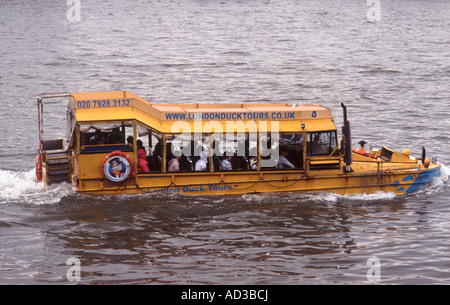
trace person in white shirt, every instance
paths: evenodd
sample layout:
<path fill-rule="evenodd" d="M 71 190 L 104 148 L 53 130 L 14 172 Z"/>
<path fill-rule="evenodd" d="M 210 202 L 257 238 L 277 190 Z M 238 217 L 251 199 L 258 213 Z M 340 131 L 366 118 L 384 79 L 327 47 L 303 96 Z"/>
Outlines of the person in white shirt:
<path fill-rule="evenodd" d="M 286 150 L 282 150 L 280 155 L 279 158 L 277 166 L 279 169 L 294 168 L 294 166 L 287 158 L 288 153 Z"/>
<path fill-rule="evenodd" d="M 195 167 L 195 171 L 206 171 L 207 169 L 207 153 L 203 151 L 202 151 L 200 155 L 200 159 L 196 162 Z"/>
<path fill-rule="evenodd" d="M 232 166 L 230 161 L 232 160 L 232 156 L 227 156 L 226 158 L 221 161 L 221 169 L 224 170 L 232 170 Z"/>

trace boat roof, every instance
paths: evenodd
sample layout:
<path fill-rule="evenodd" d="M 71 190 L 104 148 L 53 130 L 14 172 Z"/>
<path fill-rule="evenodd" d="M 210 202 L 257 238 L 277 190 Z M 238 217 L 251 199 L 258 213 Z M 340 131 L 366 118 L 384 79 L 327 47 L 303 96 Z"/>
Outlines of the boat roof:
<path fill-rule="evenodd" d="M 182 127 L 189 125 L 193 131 L 198 124 L 202 124 L 203 130 L 208 127 L 213 129 L 218 124 L 222 126 L 222 130 L 226 131 L 234 125 L 235 128 L 244 126 L 248 130 L 239 130 L 251 132 L 256 130 L 265 131 L 273 130 L 278 123 L 277 129 L 282 132 L 323 131 L 336 129 L 331 114 L 331 110 L 323 106 L 317 105 L 309 105 L 294 103 L 254 103 L 232 104 L 154 104 L 128 91 L 110 91 L 102 92 L 71 93 L 69 105 L 73 112 L 76 120 L 79 124 L 95 124 L 137 120 L 139 124 L 163 133 L 178 133 L 179 131 L 174 132 L 174 125 Z"/>

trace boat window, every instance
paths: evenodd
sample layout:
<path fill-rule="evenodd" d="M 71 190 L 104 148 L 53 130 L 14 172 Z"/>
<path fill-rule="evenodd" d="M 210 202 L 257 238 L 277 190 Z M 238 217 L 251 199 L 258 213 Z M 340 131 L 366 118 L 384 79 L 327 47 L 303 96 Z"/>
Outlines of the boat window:
<path fill-rule="evenodd" d="M 167 149 L 167 172 L 178 171 L 209 171 L 211 165 L 215 171 L 246 170 L 257 170 L 257 137 L 256 133 L 252 134 L 246 133 L 223 134 L 217 133 L 213 135 L 185 134 L 177 135 L 166 135 Z"/>
<path fill-rule="evenodd" d="M 153 172 L 162 172 L 162 135 L 154 130 L 150 129 L 138 124 L 137 127 L 136 141 L 138 158 L 138 173 Z M 133 139 L 132 137 L 126 140 L 133 143 Z"/>
<path fill-rule="evenodd" d="M 336 147 L 337 145 L 336 131 L 328 131 L 326 132 L 320 132 L 308 133 L 307 138 L 307 153 L 309 156 L 320 155 L 330 155 Z"/>
<path fill-rule="evenodd" d="M 126 137 L 133 135 L 132 123 L 118 122 L 113 124 L 80 125 L 80 144 L 82 153 L 93 152 L 103 152 L 117 150 L 131 150 L 132 146 L 128 145 L 126 141 Z"/>
<path fill-rule="evenodd" d="M 303 169 L 303 140 L 304 136 L 300 133 L 281 133 L 279 140 L 279 156 L 277 164 L 277 169 Z"/>
<path fill-rule="evenodd" d="M 213 155 L 214 171 L 246 170 L 256 170 L 258 166 L 257 161 L 257 133 L 227 133 L 225 134 L 221 134 L 216 138 L 214 139 L 213 148 Z"/>
<path fill-rule="evenodd" d="M 259 133 L 260 144 L 261 164 L 261 170 L 265 170 L 276 169 L 278 161 L 279 151 L 279 134 L 263 133 Z"/>
<path fill-rule="evenodd" d="M 189 172 L 193 171 L 195 172 L 210 171 L 210 160 L 209 156 L 210 146 L 210 138 L 211 137 L 199 134 L 188 134 L 184 133 L 180 135 L 166 135 L 166 143 L 167 147 L 166 152 L 166 164 L 167 172 Z"/>

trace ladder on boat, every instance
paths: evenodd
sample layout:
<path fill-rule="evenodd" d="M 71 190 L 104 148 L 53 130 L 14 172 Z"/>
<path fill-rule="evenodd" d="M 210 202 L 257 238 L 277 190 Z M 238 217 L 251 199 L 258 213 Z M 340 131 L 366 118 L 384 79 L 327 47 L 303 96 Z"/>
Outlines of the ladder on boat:
<path fill-rule="evenodd" d="M 47 183 L 52 184 L 64 182 L 70 182 L 70 162 L 69 155 L 67 151 L 63 151 L 63 139 L 56 140 L 44 141 L 43 145 L 45 150 L 44 162 L 45 164 L 47 176 Z"/>
<path fill-rule="evenodd" d="M 44 134 L 43 101 L 44 99 L 63 98 L 69 98 L 71 93 L 65 92 L 58 92 L 56 93 L 42 93 L 37 96 L 38 116 L 39 140 L 39 152 L 40 168 L 44 169 L 45 167 L 47 183 L 51 184 L 71 181 L 70 172 L 71 167 L 68 149 L 64 150 L 64 139 L 52 140 L 44 140 L 43 136 Z M 38 173 L 38 168 L 36 172 Z"/>
<path fill-rule="evenodd" d="M 70 182 L 70 170 L 69 157 L 67 152 L 46 152 L 46 165 L 48 181 L 48 184 L 51 184 L 65 182 Z"/>

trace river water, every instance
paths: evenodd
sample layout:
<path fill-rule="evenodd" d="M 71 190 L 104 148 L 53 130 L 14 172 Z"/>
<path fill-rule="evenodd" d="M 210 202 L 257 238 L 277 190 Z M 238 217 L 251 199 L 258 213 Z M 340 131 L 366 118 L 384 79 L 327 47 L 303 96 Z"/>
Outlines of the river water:
<path fill-rule="evenodd" d="M 272 0 L 74 1 L 76 5 L 68 5 L 66 0 L 38 1 L 0 1 L 0 98 L 0 284 L 364 284 L 375 282 L 383 284 L 450 284 L 450 157 L 448 153 L 450 132 L 450 3 L 446 0 L 411 1 L 405 0 L 376 1 L 372 7 L 364 0 Z M 422 145 L 443 164 L 442 174 L 423 190 L 400 198 L 388 193 L 341 196 L 331 194 L 274 194 L 231 196 L 142 195 L 93 197 L 74 193 L 70 185 L 59 185 L 46 188 L 34 181 L 34 162 L 38 141 L 35 97 L 39 92 L 128 90 L 155 103 L 193 103 L 290 102 L 317 103 L 333 109 L 338 127 L 342 124 L 340 102 L 346 102 L 354 141 L 365 140 L 375 147 L 383 145 L 399 150 L 409 147 L 413 155 L 419 155 Z M 46 105 L 46 132 L 51 138 L 63 134 L 64 104 Z M 78 282 L 67 276 L 70 259 L 79 260 L 81 273 Z"/>

